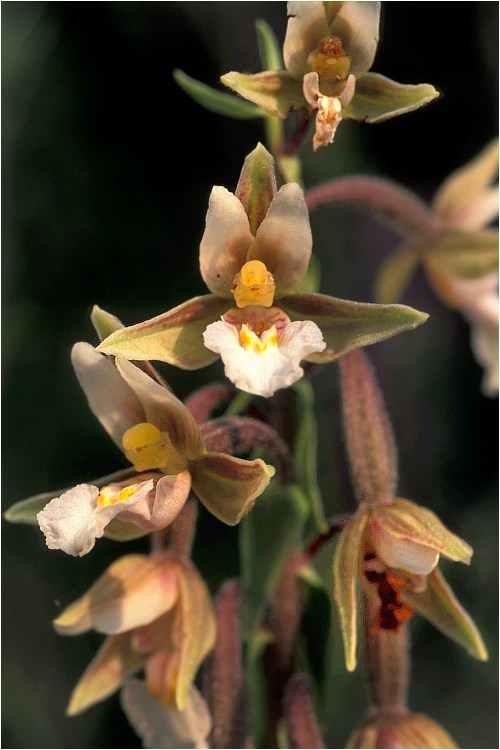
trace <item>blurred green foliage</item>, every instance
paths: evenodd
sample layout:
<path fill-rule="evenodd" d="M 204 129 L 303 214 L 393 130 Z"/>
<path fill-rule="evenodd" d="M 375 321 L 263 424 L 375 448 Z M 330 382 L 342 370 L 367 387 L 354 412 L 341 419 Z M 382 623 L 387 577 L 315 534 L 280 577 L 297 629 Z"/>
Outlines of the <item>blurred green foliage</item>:
<path fill-rule="evenodd" d="M 261 122 L 228 120 L 202 109 L 176 85 L 171 73 L 176 67 L 213 86 L 229 69 L 255 73 L 259 67 L 254 21 L 262 16 L 283 40 L 286 21 L 286 3 L 152 2 L 11 2 L 2 4 L 3 148 L 3 507 L 27 496 L 103 475 L 125 464 L 88 410 L 69 363 L 69 351 L 75 340 L 95 340 L 88 316 L 94 302 L 130 324 L 156 314 L 205 289 L 196 265 L 210 187 L 218 183 L 234 190 L 243 158 L 264 135 Z M 400 494 L 434 509 L 445 523 L 476 548 L 471 569 L 445 566 L 451 584 L 481 629 L 493 658 L 487 665 L 475 663 L 420 619 L 413 622 L 412 708 L 438 719 L 465 747 L 497 747 L 497 407 L 479 393 L 481 373 L 470 352 L 467 325 L 434 298 L 422 275 L 418 273 L 403 301 L 431 314 L 428 324 L 369 350 L 380 377 L 400 449 Z M 430 107 L 374 127 L 344 122 L 332 147 L 313 155 L 310 143 L 303 145 L 304 177 L 307 187 L 337 175 L 364 171 L 395 179 L 429 199 L 447 173 L 471 158 L 497 133 L 497 3 L 485 2 L 445 3 L 390 2 L 384 6 L 381 41 L 374 69 L 406 83 L 435 83 L 444 96 Z M 93 632 L 75 639 L 58 637 L 50 620 L 85 589 L 125 548 L 103 539 L 88 558 L 75 559 L 47 550 L 36 528 L 3 525 L 3 746 L 12 748 L 137 747 L 137 740 L 114 698 L 72 720 L 63 716 L 69 693 L 102 639 Z M 312 216 L 314 247 L 322 266 L 321 291 L 351 299 L 371 301 L 374 271 L 399 239 L 372 219 L 340 208 L 322 209 Z M 319 427 L 318 476 L 328 514 L 353 507 L 342 444 L 336 365 L 315 369 L 312 376 Z M 346 675 L 336 630 L 324 713 L 327 746 L 340 747 L 366 709 L 362 674 Z M 237 529 L 227 528 L 203 512 L 193 558 L 213 589 L 238 571 Z M 220 364 L 190 374 L 166 367 L 162 370 L 180 398 L 203 383 L 223 377 Z M 318 565 L 328 581 L 332 546 L 321 553 Z M 137 540 L 126 551 L 147 549 L 145 540 Z"/>

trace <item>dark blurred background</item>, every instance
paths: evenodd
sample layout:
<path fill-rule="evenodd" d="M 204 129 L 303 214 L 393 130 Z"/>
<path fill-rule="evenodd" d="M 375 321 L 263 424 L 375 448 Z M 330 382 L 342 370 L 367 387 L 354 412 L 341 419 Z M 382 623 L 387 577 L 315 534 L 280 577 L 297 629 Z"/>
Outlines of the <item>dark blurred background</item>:
<path fill-rule="evenodd" d="M 205 289 L 198 272 L 197 257 L 209 193 L 214 183 L 235 188 L 243 158 L 264 135 L 259 121 L 231 121 L 202 109 L 176 87 L 171 74 L 176 67 L 216 87 L 219 75 L 231 70 L 258 72 L 259 66 L 254 20 L 266 18 L 282 41 L 287 23 L 285 2 L 25 2 L 2 3 L 3 153 L 3 508 L 38 492 L 70 486 L 119 469 L 125 462 L 88 410 L 69 363 L 70 348 L 76 340 L 96 341 L 88 317 L 94 302 L 130 324 L 162 312 Z M 412 624 L 414 659 L 410 706 L 439 720 L 463 747 L 497 747 L 497 433 L 497 402 L 480 395 L 481 371 L 471 355 L 466 322 L 440 304 L 419 271 L 403 301 L 431 314 L 426 326 L 370 348 L 386 396 L 400 450 L 400 494 L 433 509 L 451 529 L 471 543 L 475 550 L 472 568 L 444 563 L 445 574 L 482 631 L 492 657 L 488 664 L 478 664 L 419 618 Z M 428 200 L 448 173 L 474 156 L 498 131 L 498 4 L 493 2 L 384 3 L 381 40 L 373 69 L 404 83 L 432 82 L 444 95 L 429 107 L 376 126 L 342 123 L 333 146 L 314 154 L 309 141 L 302 148 L 306 186 L 350 172 L 369 172 L 397 180 Z M 38 529 L 3 524 L 3 748 L 136 747 L 138 743 L 114 697 L 74 719 L 63 716 L 70 691 L 102 640 L 93 632 L 74 639 L 56 636 L 50 622 L 66 604 L 78 597 L 119 554 L 147 548 L 143 540 L 125 547 L 102 539 L 90 556 L 77 560 L 48 550 Z M 399 238 L 370 218 L 339 208 L 319 210 L 312 218 L 315 252 L 323 265 L 321 291 L 350 299 L 371 301 L 374 271 Z M 314 371 L 320 441 L 319 475 L 329 513 L 352 508 L 342 443 L 336 365 Z M 360 721 L 366 706 L 362 674 L 346 675 L 341 664 L 341 645 L 335 629 L 325 728 L 327 747 L 342 746 L 351 728 Z M 214 590 L 226 576 L 237 573 L 237 533 L 203 514 L 194 557 Z M 223 377 L 220 363 L 189 374 L 164 365 L 162 371 L 181 398 L 206 381 Z M 331 547 L 318 562 L 328 571 Z"/>

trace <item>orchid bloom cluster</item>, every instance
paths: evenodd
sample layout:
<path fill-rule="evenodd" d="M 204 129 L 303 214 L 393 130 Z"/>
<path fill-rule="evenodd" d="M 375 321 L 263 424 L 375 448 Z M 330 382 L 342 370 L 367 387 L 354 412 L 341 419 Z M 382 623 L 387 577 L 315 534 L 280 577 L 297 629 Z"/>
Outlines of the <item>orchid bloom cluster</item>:
<path fill-rule="evenodd" d="M 64 608 L 53 623 L 58 634 L 76 636 L 92 629 L 106 638 L 72 691 L 66 713 L 74 717 L 119 691 L 122 708 L 146 748 L 324 747 L 320 681 L 312 666 L 305 623 L 314 597 L 323 597 L 339 618 L 347 672 L 357 668 L 359 636 L 362 632 L 370 705 L 365 717 L 347 740 L 347 747 L 456 748 L 455 740 L 436 721 L 408 709 L 409 658 L 408 621 L 419 614 L 480 662 L 488 659 L 484 640 L 437 567 L 441 558 L 469 565 L 474 551 L 429 509 L 397 495 L 397 450 L 376 374 L 362 349 L 422 325 L 428 314 L 395 302 L 419 260 L 440 297 L 471 322 L 473 350 L 485 369 L 484 392 L 498 390 L 498 234 L 487 226 L 497 213 L 498 191 L 490 187 L 498 162 L 498 145 L 492 144 L 473 162 L 452 175 L 439 190 L 431 209 L 396 187 L 376 178 L 341 178 L 305 193 L 299 179 L 288 179 L 286 155 L 270 137 L 269 150 L 260 143 L 246 156 L 234 193 L 219 184 L 212 188 L 199 249 L 200 274 L 209 291 L 149 320 L 128 326 L 96 305 L 90 318 L 101 343 L 76 342 L 70 360 L 90 409 L 122 454 L 122 468 L 107 476 L 17 502 L 6 513 L 7 520 L 38 525 L 48 547 L 78 558 L 88 555 L 102 536 L 122 544 L 149 537 L 150 549 L 121 554 L 80 597 Z M 439 96 L 432 85 L 402 85 L 371 71 L 379 38 L 380 2 L 289 2 L 283 66 L 252 75 L 228 73 L 220 80 L 273 120 L 299 110 L 315 117 L 314 150 L 331 143 L 342 118 L 376 122 L 416 109 Z M 377 284 L 379 302 L 349 301 L 321 293 L 310 274 L 313 240 L 308 209 L 334 201 L 362 203 L 406 222 L 405 243 L 381 268 Z M 326 521 L 316 477 L 316 430 L 308 372 L 338 360 L 345 441 L 356 509 Z M 213 598 L 213 577 L 192 561 L 192 548 L 212 541 L 195 537 L 200 506 L 222 523 L 238 527 L 240 553 L 238 577 L 223 581 Z M 204 368 L 221 358 L 228 383 L 205 385 L 183 403 L 151 361 L 191 371 Z M 332 559 L 333 578 L 313 565 L 316 552 L 338 533 Z M 280 60 L 276 44 L 270 57 Z"/>

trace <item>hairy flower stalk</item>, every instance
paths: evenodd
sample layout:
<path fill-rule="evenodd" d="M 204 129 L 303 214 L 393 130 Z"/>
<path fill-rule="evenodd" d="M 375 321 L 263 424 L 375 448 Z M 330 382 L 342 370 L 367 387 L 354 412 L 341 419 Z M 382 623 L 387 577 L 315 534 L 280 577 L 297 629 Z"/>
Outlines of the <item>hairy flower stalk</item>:
<path fill-rule="evenodd" d="M 240 627 L 240 615 L 241 593 L 239 582 L 235 579 L 226 582 L 221 588 L 216 598 L 215 607 L 217 622 L 217 635 L 214 647 L 205 664 L 205 694 L 212 718 L 212 731 L 210 737 L 210 746 L 216 748 L 241 748 L 250 747 L 250 734 L 248 710 L 242 663 L 242 647 Z"/>
<path fill-rule="evenodd" d="M 287 747 L 294 749 L 305 748 L 316 749 L 325 748 L 319 729 L 310 693 L 310 687 L 309 682 L 303 674 L 296 674 L 289 681 L 285 694 L 283 708 L 285 730 L 288 743 Z"/>
<path fill-rule="evenodd" d="M 358 510 L 340 534 L 333 562 L 334 597 L 339 611 L 347 670 L 353 670 L 356 665 L 358 607 L 357 602 L 359 588 L 370 602 L 363 615 L 373 633 L 399 633 L 415 611 L 420 612 L 447 635 L 463 646 L 475 657 L 482 660 L 487 658 L 486 649 L 475 626 L 456 600 L 437 568 L 440 555 L 469 564 L 473 550 L 462 540 L 447 530 L 432 512 L 407 500 L 394 497 L 397 477 L 396 451 L 391 427 L 373 370 L 364 354 L 360 351 L 351 353 L 342 359 L 340 369 L 345 435 L 355 494 L 359 503 Z M 382 680 L 392 684 L 391 669 L 377 676 Z M 396 694 L 403 694 L 405 681 L 398 677 Z M 398 674 L 404 669 L 404 659 L 393 673 Z M 394 688 L 387 688 L 389 696 Z M 382 696 L 387 689 L 382 686 Z"/>

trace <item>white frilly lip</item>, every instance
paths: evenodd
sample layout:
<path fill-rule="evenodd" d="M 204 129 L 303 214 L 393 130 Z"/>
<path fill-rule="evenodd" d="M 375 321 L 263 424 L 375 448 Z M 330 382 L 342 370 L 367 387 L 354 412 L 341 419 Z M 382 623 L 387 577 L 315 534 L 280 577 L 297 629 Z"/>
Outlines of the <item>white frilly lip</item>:
<path fill-rule="evenodd" d="M 97 501 L 100 491 L 96 486 L 87 484 L 78 485 L 50 501 L 37 516 L 38 523 L 44 535 L 49 549 L 59 549 L 73 556 L 84 556 L 93 549 L 96 539 L 103 537 L 105 527 L 120 513 L 139 502 L 154 489 L 153 479 L 129 486 L 137 490 L 126 499 L 104 506 L 98 506 Z M 123 490 L 123 486 L 115 486 L 117 496 Z"/>
<path fill-rule="evenodd" d="M 303 376 L 303 370 L 299 365 L 300 361 L 313 352 L 322 352 L 326 346 L 319 328 L 313 321 L 290 322 L 285 315 L 286 323 L 282 328 L 274 325 L 258 337 L 243 324 L 242 328 L 248 336 L 252 336 L 263 344 L 261 352 L 254 346 L 245 347 L 241 344 L 239 327 L 223 320 L 210 324 L 203 334 L 205 346 L 220 355 L 224 363 L 226 376 L 242 391 L 270 398 L 278 389 L 289 387 Z"/>

